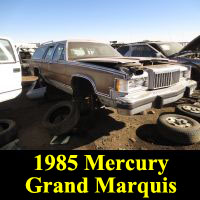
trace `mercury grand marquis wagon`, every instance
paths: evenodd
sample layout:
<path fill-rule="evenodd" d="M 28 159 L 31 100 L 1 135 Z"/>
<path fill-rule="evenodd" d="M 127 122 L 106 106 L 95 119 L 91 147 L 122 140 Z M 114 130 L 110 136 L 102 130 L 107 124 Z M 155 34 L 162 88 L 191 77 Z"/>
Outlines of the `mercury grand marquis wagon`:
<path fill-rule="evenodd" d="M 66 41 L 54 42 L 41 45 L 35 52 L 31 60 L 30 67 L 34 68 L 34 70 L 49 86 L 53 86 L 68 93 L 73 95 L 74 99 L 82 105 L 88 104 L 91 106 L 103 105 L 116 108 L 119 114 L 128 115 L 132 115 L 153 107 L 159 108 L 166 104 L 174 102 L 186 95 L 190 96 L 196 88 L 196 81 L 190 80 L 191 72 L 191 67 L 188 65 L 183 65 L 167 59 L 155 58 L 137 58 L 123 57 L 113 48 L 107 44 L 99 42 L 89 41 L 68 40 Z"/>

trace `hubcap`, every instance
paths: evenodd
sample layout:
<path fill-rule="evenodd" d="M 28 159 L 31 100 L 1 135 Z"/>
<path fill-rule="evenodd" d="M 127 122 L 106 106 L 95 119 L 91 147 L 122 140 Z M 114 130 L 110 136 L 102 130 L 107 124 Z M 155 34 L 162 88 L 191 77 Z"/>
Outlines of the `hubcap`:
<path fill-rule="evenodd" d="M 178 117 L 168 117 L 166 120 L 169 124 L 177 127 L 184 128 L 188 128 L 192 126 L 192 124 L 189 120 Z"/>
<path fill-rule="evenodd" d="M 200 108 L 195 106 L 187 105 L 188 106 L 184 105 L 186 106 L 182 106 L 183 110 L 187 111 L 188 112 L 199 114 L 200 114 Z"/>

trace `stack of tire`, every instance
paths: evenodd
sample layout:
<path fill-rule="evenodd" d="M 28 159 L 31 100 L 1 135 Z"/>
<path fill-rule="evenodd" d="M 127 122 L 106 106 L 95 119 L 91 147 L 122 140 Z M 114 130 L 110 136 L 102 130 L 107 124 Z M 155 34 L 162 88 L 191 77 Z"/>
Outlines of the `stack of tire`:
<path fill-rule="evenodd" d="M 195 143 L 200 142 L 200 107 L 199 105 L 189 104 L 181 104 L 176 106 L 175 110 L 175 114 L 163 114 L 159 117 L 157 122 L 158 130 L 161 136 L 165 139 L 176 144 L 187 145 Z"/>
<path fill-rule="evenodd" d="M 17 139 L 17 132 L 16 125 L 15 121 L 7 119 L 0 119 L 0 150 L 18 150 L 20 149 L 18 145 L 19 141 L 19 139 Z"/>

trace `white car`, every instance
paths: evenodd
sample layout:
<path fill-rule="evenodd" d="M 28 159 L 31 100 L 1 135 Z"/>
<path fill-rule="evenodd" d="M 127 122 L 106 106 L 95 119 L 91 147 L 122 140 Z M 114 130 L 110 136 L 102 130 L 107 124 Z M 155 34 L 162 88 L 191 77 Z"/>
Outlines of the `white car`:
<path fill-rule="evenodd" d="M 13 44 L 9 39 L 0 37 L 0 103 L 5 101 L 10 100 L 16 97 L 21 93 L 22 89 L 22 83 L 21 85 L 22 80 L 21 67 L 18 55 L 15 48 Z"/>

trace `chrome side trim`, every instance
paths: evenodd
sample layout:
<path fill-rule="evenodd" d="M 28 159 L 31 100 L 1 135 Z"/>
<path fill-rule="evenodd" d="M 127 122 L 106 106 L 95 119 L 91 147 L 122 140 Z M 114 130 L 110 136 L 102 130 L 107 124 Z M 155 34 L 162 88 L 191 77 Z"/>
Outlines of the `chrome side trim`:
<path fill-rule="evenodd" d="M 51 79 L 48 79 L 44 78 L 44 79 L 47 83 L 51 84 L 57 88 L 72 95 L 73 94 L 73 90 L 71 86 L 67 85 Z M 97 91 L 96 86 L 95 87 L 94 82 L 91 82 L 92 80 L 88 77 L 81 75 L 78 76 L 78 74 L 73 76 L 75 77 L 79 77 L 87 79 L 89 81 L 90 81 L 93 86 L 95 93 L 96 94 L 101 97 L 105 97 L 106 98 L 111 99 L 111 96 Z"/>
<path fill-rule="evenodd" d="M 99 65 L 89 64 L 87 62 L 87 64 L 79 62 L 80 61 L 72 61 L 66 60 L 68 61 L 65 61 L 61 64 L 66 64 L 72 66 L 77 66 L 86 68 L 93 69 L 101 71 L 110 73 L 122 76 L 125 78 L 126 76 L 126 74 L 120 71 L 114 69 L 98 66 Z"/>
<path fill-rule="evenodd" d="M 53 85 L 54 86 L 59 89 L 71 95 L 73 94 L 73 88 L 72 90 L 71 86 L 67 85 L 51 79 L 45 79 L 46 82 Z"/>

